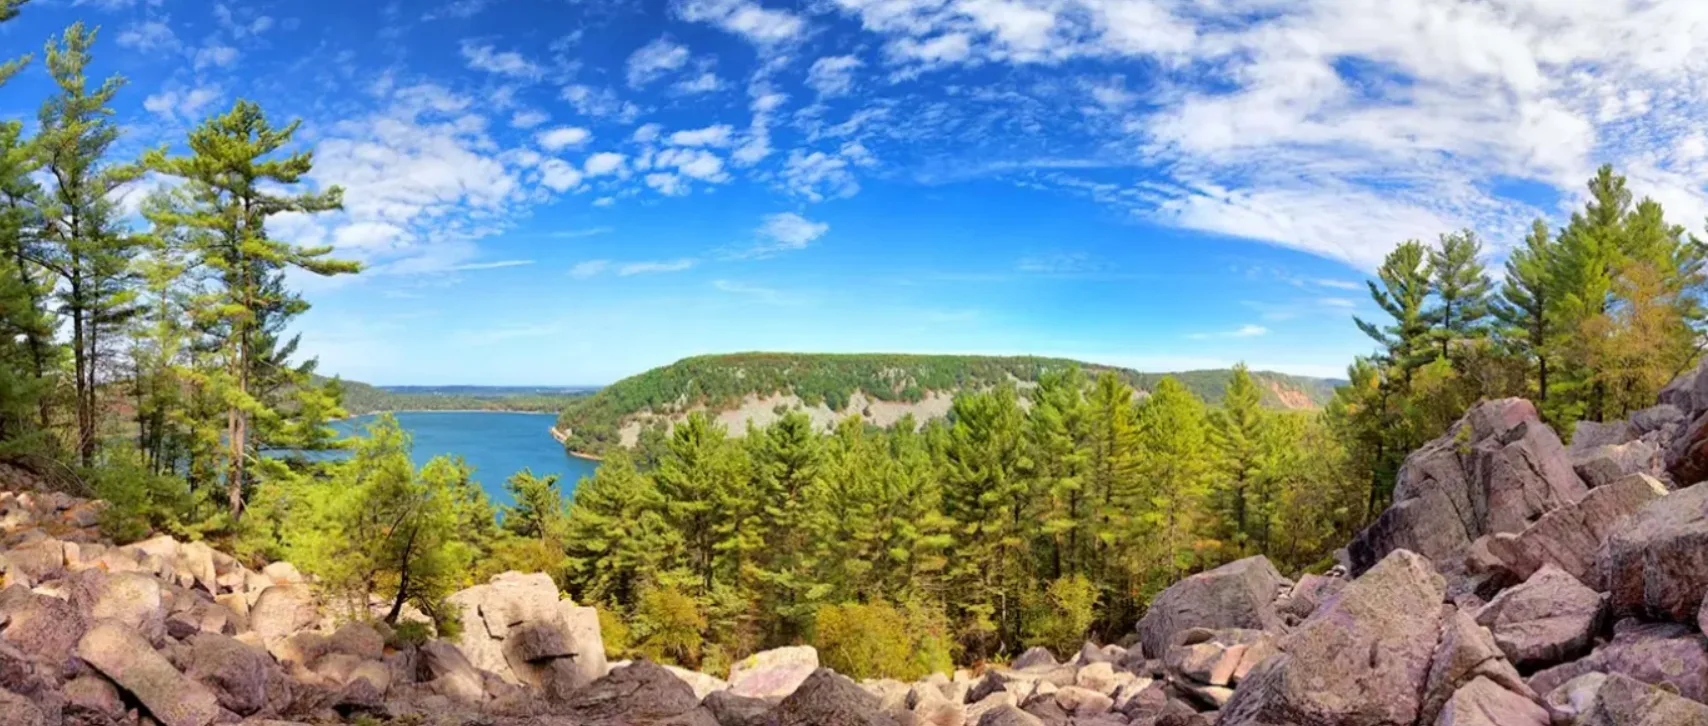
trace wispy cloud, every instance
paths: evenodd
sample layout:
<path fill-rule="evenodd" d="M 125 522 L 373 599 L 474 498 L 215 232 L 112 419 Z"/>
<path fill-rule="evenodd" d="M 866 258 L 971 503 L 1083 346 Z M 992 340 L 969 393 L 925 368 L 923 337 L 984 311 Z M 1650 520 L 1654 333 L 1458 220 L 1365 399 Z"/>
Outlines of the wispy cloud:
<path fill-rule="evenodd" d="M 647 274 L 676 272 L 688 270 L 695 266 L 696 261 L 689 258 L 672 260 L 632 262 L 620 264 L 616 268 L 616 273 L 620 276 L 629 276 Z"/>
<path fill-rule="evenodd" d="M 728 280 L 720 279 L 713 281 L 713 285 L 717 290 L 734 295 L 748 298 L 766 304 L 786 304 L 794 300 L 777 289 Z"/>
<path fill-rule="evenodd" d="M 608 234 L 614 231 L 614 227 L 604 226 L 583 229 L 563 230 L 551 233 L 549 236 L 557 239 L 573 239 L 590 237 Z"/>
<path fill-rule="evenodd" d="M 1266 335 L 1270 332 L 1268 328 L 1252 324 L 1247 324 L 1233 330 L 1190 334 L 1186 337 L 1195 340 L 1204 340 L 1222 338 L 1246 338 Z"/>
<path fill-rule="evenodd" d="M 456 265 L 450 268 L 455 271 L 474 271 L 529 266 L 534 264 L 534 260 L 500 260 L 498 261 L 467 263 Z"/>

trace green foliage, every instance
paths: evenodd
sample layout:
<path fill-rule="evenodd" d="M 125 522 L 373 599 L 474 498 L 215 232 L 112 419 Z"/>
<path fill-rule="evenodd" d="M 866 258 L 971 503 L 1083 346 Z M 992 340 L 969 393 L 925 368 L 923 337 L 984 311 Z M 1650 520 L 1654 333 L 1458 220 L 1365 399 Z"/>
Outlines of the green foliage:
<path fill-rule="evenodd" d="M 861 679 L 877 678 L 916 679 L 926 674 L 918 672 L 911 656 L 914 644 L 902 613 L 888 603 L 879 602 L 870 604 L 854 603 L 824 606 L 818 609 L 813 625 L 813 644 L 818 651 L 824 665 L 852 678 Z"/>
<path fill-rule="evenodd" d="M 1097 609 L 1099 594 L 1095 583 L 1083 575 L 1075 575 L 1050 581 L 1040 595 L 1035 597 L 1028 620 L 1028 644 L 1046 646 L 1056 653 L 1068 653 L 1077 651 L 1098 618 Z"/>
<path fill-rule="evenodd" d="M 156 473 L 142 463 L 134 452 L 119 452 L 91 471 L 91 481 L 95 494 L 110 505 L 101 514 L 99 522 L 103 533 L 119 545 L 144 540 L 157 530 L 181 535 L 187 533 L 186 524 L 195 520 L 197 498 L 178 477 Z"/>
<path fill-rule="evenodd" d="M 391 390 L 360 382 L 341 380 L 343 408 L 353 416 L 374 413 L 412 411 L 505 411 L 558 412 L 580 399 L 592 395 L 587 392 L 550 393 L 499 388 L 488 390 Z"/>
<path fill-rule="evenodd" d="M 650 588 L 641 593 L 635 612 L 631 635 L 635 651 L 653 660 L 674 663 L 690 667 L 699 666 L 704 636 L 708 623 L 699 603 L 682 589 L 671 585 Z"/>
<path fill-rule="evenodd" d="M 558 427 L 571 433 L 566 445 L 576 451 L 603 452 L 618 444 L 622 427 L 647 415 L 678 414 L 701 407 L 713 412 L 736 408 L 748 397 L 794 394 L 809 406 L 822 404 L 845 414 L 846 404 L 860 394 L 868 400 L 917 402 L 934 393 L 945 395 L 987 389 L 1012 381 L 1037 382 L 1047 373 L 1071 368 L 1114 373 L 1134 387 L 1149 391 L 1163 376 L 1051 358 L 972 356 L 868 354 L 864 355 L 743 353 L 689 358 L 627 378 L 564 407 Z M 1274 373 L 1260 373 L 1265 404 L 1276 407 L 1318 406 L 1329 400 L 1332 383 Z M 1171 374 L 1204 399 L 1216 402 L 1230 373 L 1224 369 Z"/>
<path fill-rule="evenodd" d="M 632 657 L 632 649 L 633 635 L 627 618 L 622 613 L 605 606 L 596 606 L 596 612 L 600 628 L 601 637 L 607 659 L 612 660 L 628 659 Z"/>
<path fill-rule="evenodd" d="M 423 645 L 434 637 L 435 629 L 431 624 L 418 621 L 409 620 L 397 623 L 392 629 L 390 636 L 386 640 L 387 644 L 394 648 L 400 648 Z"/>

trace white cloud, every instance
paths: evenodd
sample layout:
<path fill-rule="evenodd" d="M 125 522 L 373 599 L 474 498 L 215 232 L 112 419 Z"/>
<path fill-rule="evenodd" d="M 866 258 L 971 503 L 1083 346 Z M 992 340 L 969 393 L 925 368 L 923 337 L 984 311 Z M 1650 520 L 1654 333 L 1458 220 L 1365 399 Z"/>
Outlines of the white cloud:
<path fill-rule="evenodd" d="M 683 67 L 689 59 L 690 54 L 687 48 L 671 41 L 666 37 L 659 37 L 633 52 L 627 60 L 627 82 L 632 87 L 639 87 L 647 84 L 665 74 Z"/>
<path fill-rule="evenodd" d="M 656 172 L 645 175 L 644 180 L 647 186 L 666 196 L 681 196 L 687 194 L 688 186 L 681 176 L 673 173 Z"/>
<path fill-rule="evenodd" d="M 511 127 L 519 129 L 530 129 L 538 126 L 550 120 L 550 115 L 536 110 L 521 110 L 512 115 L 510 122 Z"/>
<path fill-rule="evenodd" d="M 475 271 L 508 268 L 533 265 L 535 260 L 499 260 L 497 261 L 466 263 L 453 266 L 449 269 L 456 271 Z"/>
<path fill-rule="evenodd" d="M 572 104 L 579 114 L 596 118 L 609 118 L 625 124 L 630 123 L 641 114 L 641 109 L 633 103 L 618 98 L 615 92 L 608 88 L 597 88 L 580 84 L 571 84 L 564 87 L 561 93 L 561 97 Z"/>
<path fill-rule="evenodd" d="M 422 20 L 429 21 L 444 19 L 467 19 L 479 14 L 497 0 L 453 0 L 434 9 L 423 15 Z"/>
<path fill-rule="evenodd" d="M 548 188 L 557 192 L 564 192 L 580 186 L 583 178 L 582 172 L 563 160 L 550 157 L 540 164 L 541 183 Z"/>
<path fill-rule="evenodd" d="M 750 297 L 760 302 L 771 304 L 780 304 L 786 301 L 786 296 L 780 291 L 773 288 L 764 287 L 740 282 L 721 279 L 713 281 L 713 287 L 717 290 L 735 295 Z"/>
<path fill-rule="evenodd" d="M 167 24 L 162 21 L 151 20 L 136 23 L 121 31 L 117 37 L 118 45 L 141 52 L 168 51 L 176 50 L 179 46 L 179 40 Z"/>
<path fill-rule="evenodd" d="M 168 119 L 177 119 L 192 123 L 200 118 L 202 110 L 219 97 L 221 90 L 211 85 L 189 89 L 168 89 L 146 97 L 143 104 L 145 110 Z"/>
<path fill-rule="evenodd" d="M 864 64 L 858 57 L 851 55 L 818 58 L 810 67 L 807 82 L 822 96 L 830 97 L 845 95 L 852 89 L 854 82 L 854 72 Z"/>
<path fill-rule="evenodd" d="M 809 153 L 796 149 L 791 152 L 784 169 L 783 176 L 786 188 L 792 193 L 814 202 L 853 196 L 859 191 L 859 186 L 848 168 L 848 161 L 838 156 L 833 156 L 817 151 Z"/>
<path fill-rule="evenodd" d="M 210 42 L 209 44 L 197 50 L 193 59 L 193 65 L 196 70 L 201 70 L 207 67 L 227 67 L 235 63 L 240 55 L 237 49 L 222 44 Z"/>
<path fill-rule="evenodd" d="M 591 133 L 586 128 L 567 126 L 560 126 L 540 132 L 535 137 L 538 144 L 546 150 L 555 152 L 570 147 L 581 145 L 591 138 Z"/>
<path fill-rule="evenodd" d="M 714 153 L 701 149 L 671 148 L 659 152 L 654 158 L 655 168 L 675 167 L 683 176 L 714 183 L 721 183 L 729 180 L 729 175 L 724 171 L 722 159 Z"/>
<path fill-rule="evenodd" d="M 616 273 L 620 276 L 627 276 L 684 271 L 691 268 L 696 264 L 696 260 L 684 258 L 673 260 L 636 262 L 624 263 L 616 266 Z"/>
<path fill-rule="evenodd" d="M 612 174 L 626 174 L 625 161 L 625 155 L 612 152 L 600 152 L 589 156 L 585 162 L 583 168 L 586 175 L 590 177 L 597 177 Z"/>
<path fill-rule="evenodd" d="M 472 69 L 522 79 L 537 79 L 544 73 L 540 67 L 515 51 L 498 51 L 491 45 L 464 40 L 461 45 L 461 53 L 468 67 Z"/>
<path fill-rule="evenodd" d="M 1207 333 L 1197 333 L 1186 336 L 1195 340 L 1202 340 L 1220 338 L 1246 338 L 1267 335 L 1270 331 L 1261 325 L 1247 324 L 1233 330 Z"/>
<path fill-rule="evenodd" d="M 674 5 L 677 16 L 686 21 L 709 23 L 745 38 L 753 44 L 764 47 L 795 40 L 805 33 L 806 23 L 793 13 L 783 10 L 766 8 L 751 0 L 681 0 Z"/>
<path fill-rule="evenodd" d="M 724 82 L 714 72 L 706 71 L 691 78 L 685 79 L 673 85 L 672 89 L 678 93 L 691 95 L 716 92 L 724 88 Z"/>
<path fill-rule="evenodd" d="M 784 212 L 765 216 L 760 227 L 755 232 L 762 242 L 743 256 L 764 256 L 778 252 L 803 249 L 827 233 L 831 227 L 828 223 L 814 222 L 796 213 Z"/>
<path fill-rule="evenodd" d="M 607 270 L 611 264 L 609 260 L 587 260 L 579 263 L 572 267 L 570 272 L 571 276 L 580 279 L 585 279 L 597 276 Z"/>
<path fill-rule="evenodd" d="M 341 248 L 385 248 L 404 241 L 406 233 L 402 227 L 388 222 L 365 221 L 352 223 L 339 228 L 334 234 L 334 243 Z"/>
<path fill-rule="evenodd" d="M 730 145 L 733 128 L 726 124 L 721 124 L 698 129 L 677 131 L 671 134 L 668 138 L 669 143 L 678 146 L 699 146 L 722 147 Z"/>

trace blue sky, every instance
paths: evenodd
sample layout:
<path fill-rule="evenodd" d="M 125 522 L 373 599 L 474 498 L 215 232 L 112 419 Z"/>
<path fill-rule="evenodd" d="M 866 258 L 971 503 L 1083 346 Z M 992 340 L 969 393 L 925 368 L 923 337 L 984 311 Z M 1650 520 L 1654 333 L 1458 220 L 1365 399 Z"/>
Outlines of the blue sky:
<path fill-rule="evenodd" d="M 585 384 L 607 382 L 691 354 L 745 350 L 960 352 L 1062 355 L 1159 371 L 1232 364 L 1334 377 L 1369 347 L 1349 319 L 1372 311 L 1360 282 L 1394 244 L 1467 226 L 1480 231 L 1497 261 L 1536 216 L 1562 221 L 1596 165 L 1612 161 L 1691 229 L 1702 229 L 1708 149 L 1700 87 L 1708 59 L 1708 3 L 1674 0 L 1558 4 L 1531 0 L 647 0 L 418 0 L 387 2 L 144 0 L 35 0 L 0 32 L 0 56 L 27 52 L 77 18 L 101 26 L 95 76 L 119 73 L 130 79 L 117 104 L 126 153 L 181 140 L 189 125 L 246 97 L 277 118 L 304 120 L 298 143 L 318 153 L 312 185 L 346 187 L 345 212 L 276 220 L 274 236 L 332 245 L 369 266 L 359 278 L 298 281 L 316 307 L 301 320 L 304 347 L 328 372 L 377 383 Z M 31 118 L 47 87 L 39 61 L 0 95 L 0 117 Z"/>

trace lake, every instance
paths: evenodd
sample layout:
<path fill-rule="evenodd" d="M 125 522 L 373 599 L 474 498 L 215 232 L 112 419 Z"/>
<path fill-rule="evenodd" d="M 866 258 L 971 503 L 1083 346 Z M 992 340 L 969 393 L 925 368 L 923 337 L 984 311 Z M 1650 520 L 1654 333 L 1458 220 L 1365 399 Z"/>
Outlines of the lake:
<path fill-rule="evenodd" d="M 478 480 L 495 506 L 514 503 L 504 486 L 505 479 L 527 467 L 536 475 L 556 474 L 560 476 L 559 488 L 567 498 L 581 478 L 594 474 L 597 462 L 570 457 L 549 431 L 557 415 L 546 413 L 469 412 L 400 412 L 393 415 L 413 437 L 412 458 L 418 467 L 440 454 L 461 455 L 474 470 L 474 478 Z M 335 423 L 334 427 L 343 434 L 364 429 L 374 421 L 376 415 L 364 415 Z"/>

